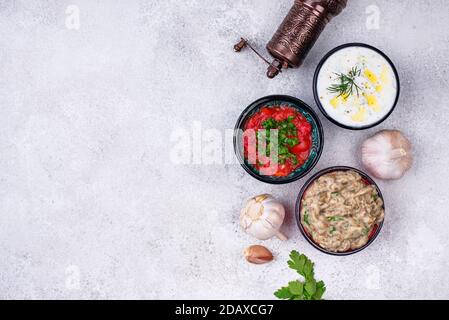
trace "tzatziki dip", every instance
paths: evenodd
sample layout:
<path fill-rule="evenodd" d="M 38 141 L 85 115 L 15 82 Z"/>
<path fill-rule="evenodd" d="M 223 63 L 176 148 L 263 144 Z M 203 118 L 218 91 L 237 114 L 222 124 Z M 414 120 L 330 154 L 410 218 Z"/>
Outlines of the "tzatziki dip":
<path fill-rule="evenodd" d="M 382 54 L 369 47 L 355 45 L 343 47 L 332 54 L 322 64 L 316 79 L 316 94 L 325 114 L 339 124 L 352 128 L 360 128 L 369 127 L 379 123 L 387 117 L 394 106 L 398 95 L 398 80 L 393 66 Z"/>

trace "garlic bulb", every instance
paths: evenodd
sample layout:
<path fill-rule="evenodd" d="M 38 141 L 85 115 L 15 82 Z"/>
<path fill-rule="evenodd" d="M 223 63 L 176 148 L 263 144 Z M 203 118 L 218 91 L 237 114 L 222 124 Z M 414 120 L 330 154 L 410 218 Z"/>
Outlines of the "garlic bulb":
<path fill-rule="evenodd" d="M 362 155 L 362 162 L 371 175 L 377 178 L 386 180 L 393 179 L 400 179 L 411 166 L 413 161 L 411 148 L 411 144 L 407 138 L 399 131 L 395 130 L 385 130 L 379 132 L 364 142 L 361 149 Z"/>
<path fill-rule="evenodd" d="M 285 210 L 282 204 L 278 202 L 275 198 L 267 194 L 254 197 L 248 200 L 245 207 L 242 209 L 240 217 L 240 225 L 248 234 L 260 240 L 266 240 L 276 236 L 282 240 L 287 240 L 286 236 L 279 232 L 279 229 L 283 222 L 285 215 Z"/>

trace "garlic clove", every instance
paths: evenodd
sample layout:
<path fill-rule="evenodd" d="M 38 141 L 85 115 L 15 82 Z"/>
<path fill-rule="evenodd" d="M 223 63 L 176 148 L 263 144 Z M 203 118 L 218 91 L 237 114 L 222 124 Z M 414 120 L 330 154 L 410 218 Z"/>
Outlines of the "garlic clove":
<path fill-rule="evenodd" d="M 368 139 L 363 143 L 361 151 L 362 157 L 362 162 L 364 166 L 370 174 L 377 178 L 386 180 L 393 179 L 399 179 L 404 175 L 406 171 L 410 169 L 413 163 L 412 148 L 410 141 L 398 130 L 385 130 L 379 132 L 372 137 Z"/>
<path fill-rule="evenodd" d="M 260 245 L 253 245 L 245 249 L 244 254 L 245 257 L 248 262 L 255 264 L 262 264 L 267 263 L 273 260 L 273 256 L 271 252 L 265 247 Z"/>

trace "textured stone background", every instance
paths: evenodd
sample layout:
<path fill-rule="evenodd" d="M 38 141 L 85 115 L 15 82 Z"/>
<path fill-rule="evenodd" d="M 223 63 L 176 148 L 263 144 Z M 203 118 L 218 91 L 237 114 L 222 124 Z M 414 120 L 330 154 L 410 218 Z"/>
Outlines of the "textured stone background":
<path fill-rule="evenodd" d="M 448 130 L 448 2 L 442 0 L 392 1 L 382 0 L 351 0 L 347 10 L 327 28 L 301 69 L 286 72 L 275 80 L 265 79 L 265 68 L 249 51 L 236 55 L 231 47 L 241 34 L 251 39 L 262 49 L 291 5 L 291 0 L 161 1 L 81 1 L 18 1 L 2 0 L 0 8 L 0 298 L 155 298 L 270 299 L 274 290 L 296 276 L 285 266 L 290 250 L 297 249 L 316 261 L 316 275 L 327 283 L 327 299 L 380 298 L 449 298 L 449 276 L 447 162 L 449 157 Z M 399 182 L 379 182 L 386 198 L 386 222 L 379 237 L 370 248 L 356 255 L 341 258 L 324 255 L 311 247 L 299 233 L 293 217 L 294 202 L 303 180 L 284 186 L 268 186 L 251 178 L 237 165 L 174 165 L 170 159 L 170 135 L 178 128 L 190 130 L 194 121 L 199 121 L 204 129 L 215 128 L 221 131 L 232 127 L 244 107 L 261 96 L 278 93 L 300 97 L 314 107 L 311 86 L 313 71 L 320 58 L 330 49 L 340 44 L 355 41 L 367 42 L 384 50 L 396 64 L 402 81 L 402 95 L 396 112 L 378 128 L 361 132 L 344 131 L 322 118 L 326 139 L 323 156 L 314 171 L 333 165 L 359 165 L 358 149 L 362 140 L 383 128 L 402 129 L 410 138 L 415 146 L 416 161 L 412 170 Z M 243 248 L 258 242 L 245 235 L 237 226 L 239 211 L 245 198 L 264 192 L 272 193 L 283 201 L 289 213 L 283 230 L 291 239 L 286 243 L 273 239 L 264 243 L 275 253 L 276 261 L 264 266 L 249 265 L 242 258 Z M 69 4 L 77 5 L 80 11 L 80 30 L 67 30 L 65 10 Z M 376 4 L 380 10 L 380 30 L 367 30 L 365 8 Z"/>

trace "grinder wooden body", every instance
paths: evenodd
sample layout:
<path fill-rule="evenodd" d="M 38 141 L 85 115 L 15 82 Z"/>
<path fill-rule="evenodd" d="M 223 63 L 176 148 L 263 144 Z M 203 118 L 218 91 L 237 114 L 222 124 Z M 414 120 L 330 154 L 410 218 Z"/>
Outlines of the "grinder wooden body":
<path fill-rule="evenodd" d="M 282 68 L 298 68 L 302 63 L 329 21 L 346 7 L 347 0 L 295 0 L 295 3 L 274 35 L 266 47 L 268 51 L 275 59 L 268 68 L 267 75 L 269 78 L 273 78 L 279 73 Z"/>

